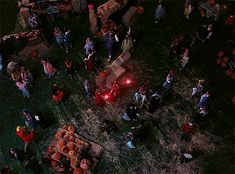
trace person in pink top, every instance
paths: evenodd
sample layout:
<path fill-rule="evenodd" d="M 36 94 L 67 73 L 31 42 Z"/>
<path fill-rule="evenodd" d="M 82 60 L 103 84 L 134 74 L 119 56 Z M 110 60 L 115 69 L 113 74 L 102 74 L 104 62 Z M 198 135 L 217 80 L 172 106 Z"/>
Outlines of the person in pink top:
<path fill-rule="evenodd" d="M 55 74 L 57 70 L 57 69 L 52 66 L 51 63 L 50 64 L 48 60 L 44 58 L 44 59 L 41 60 L 41 63 L 43 66 L 44 71 L 46 75 L 48 75 L 49 78 Z"/>
<path fill-rule="evenodd" d="M 30 94 L 28 90 L 27 84 L 21 77 L 17 80 L 16 85 L 19 89 L 20 90 L 21 90 L 24 97 L 30 98 Z"/>

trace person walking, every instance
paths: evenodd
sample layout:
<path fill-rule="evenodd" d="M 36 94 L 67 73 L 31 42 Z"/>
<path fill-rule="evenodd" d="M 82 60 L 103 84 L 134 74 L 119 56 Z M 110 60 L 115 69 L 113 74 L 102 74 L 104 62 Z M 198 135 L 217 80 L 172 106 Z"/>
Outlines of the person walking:
<path fill-rule="evenodd" d="M 41 60 L 41 65 L 42 63 L 43 67 L 45 73 L 49 78 L 55 74 L 57 70 L 57 69 L 53 67 L 51 63 L 46 59 L 45 58 Z"/>
<path fill-rule="evenodd" d="M 64 36 L 60 28 L 56 27 L 54 29 L 54 35 L 57 43 L 61 49 L 63 49 L 64 41 Z"/>
<path fill-rule="evenodd" d="M 22 93 L 24 97 L 30 98 L 30 92 L 29 94 L 27 83 L 20 77 L 16 82 L 16 84 L 15 84 L 19 89 Z"/>
<path fill-rule="evenodd" d="M 69 50 L 72 49 L 72 41 L 70 31 L 71 30 L 67 30 L 64 35 L 64 40 L 65 52 L 68 53 L 69 53 Z"/>
<path fill-rule="evenodd" d="M 163 5 L 162 0 L 159 0 L 158 3 L 155 14 L 155 23 L 159 23 L 163 18 L 164 20 L 164 18 L 166 14 L 164 4 Z"/>

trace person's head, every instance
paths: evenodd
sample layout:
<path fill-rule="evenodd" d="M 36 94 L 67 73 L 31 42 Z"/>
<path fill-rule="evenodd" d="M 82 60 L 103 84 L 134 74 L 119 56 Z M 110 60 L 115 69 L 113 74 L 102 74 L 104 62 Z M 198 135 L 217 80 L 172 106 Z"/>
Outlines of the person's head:
<path fill-rule="evenodd" d="M 89 83 L 89 80 L 87 78 L 84 83 L 86 85 L 90 84 Z"/>
<path fill-rule="evenodd" d="M 210 23 L 207 28 L 207 31 L 211 31 L 213 27 L 212 23 L 211 25 Z"/>
<path fill-rule="evenodd" d="M 20 132 L 23 128 L 24 127 L 18 126 L 16 128 L 16 132 Z"/>
<path fill-rule="evenodd" d="M 47 59 L 45 58 L 43 58 L 43 60 L 42 58 L 40 62 L 43 64 L 47 63 Z"/>
<path fill-rule="evenodd" d="M 174 70 L 170 70 L 169 73 L 172 75 L 174 75 Z"/>
<path fill-rule="evenodd" d="M 24 115 L 28 115 L 29 113 L 26 109 L 22 109 L 23 116 Z"/>
<path fill-rule="evenodd" d="M 90 42 L 91 40 L 92 39 L 88 37 L 86 40 L 86 43 Z"/>
<path fill-rule="evenodd" d="M 60 28 L 56 27 L 54 29 L 55 33 L 56 32 L 60 31 Z"/>
<path fill-rule="evenodd" d="M 11 153 L 9 154 L 13 154 L 16 153 L 16 149 L 14 148 L 10 148 L 9 152 Z"/>

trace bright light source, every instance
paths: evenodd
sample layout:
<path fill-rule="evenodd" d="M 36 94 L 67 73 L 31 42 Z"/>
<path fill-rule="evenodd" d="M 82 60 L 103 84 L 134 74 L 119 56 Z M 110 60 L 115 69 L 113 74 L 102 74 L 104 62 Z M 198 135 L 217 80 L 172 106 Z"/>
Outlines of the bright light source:
<path fill-rule="evenodd" d="M 104 94 L 104 98 L 107 99 L 110 97 L 106 94 L 105 96 Z"/>
<path fill-rule="evenodd" d="M 130 84 L 131 82 L 132 81 L 128 79 L 125 81 L 126 84 Z"/>

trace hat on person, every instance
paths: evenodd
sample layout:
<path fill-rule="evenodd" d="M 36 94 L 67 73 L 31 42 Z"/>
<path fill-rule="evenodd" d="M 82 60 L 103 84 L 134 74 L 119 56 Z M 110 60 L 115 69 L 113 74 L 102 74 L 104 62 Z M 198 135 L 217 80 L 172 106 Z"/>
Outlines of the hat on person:
<path fill-rule="evenodd" d="M 21 131 L 21 127 L 19 126 L 16 127 L 16 132 L 20 132 Z"/>

